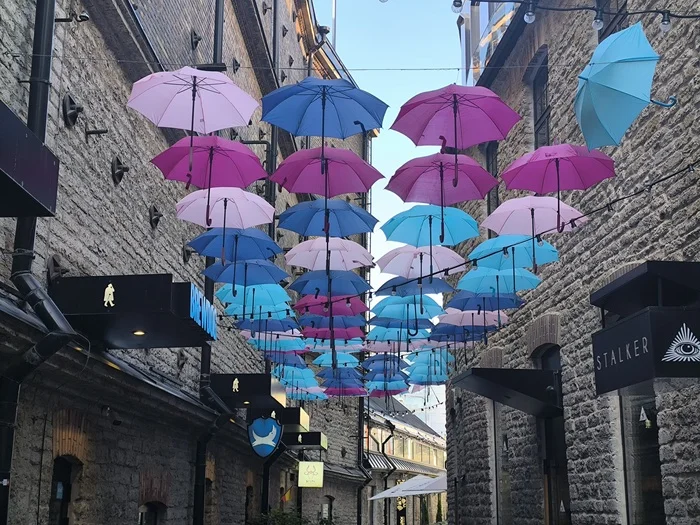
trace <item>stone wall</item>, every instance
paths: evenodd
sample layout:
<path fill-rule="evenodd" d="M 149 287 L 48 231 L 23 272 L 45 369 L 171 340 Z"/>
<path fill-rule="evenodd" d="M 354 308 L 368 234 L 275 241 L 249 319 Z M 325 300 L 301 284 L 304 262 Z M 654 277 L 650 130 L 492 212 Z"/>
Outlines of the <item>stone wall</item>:
<path fill-rule="evenodd" d="M 697 228 L 698 207 L 695 175 L 685 174 L 661 184 L 650 193 L 615 205 L 612 210 L 590 217 L 590 223 L 570 233 L 547 236 L 560 253 L 560 262 L 540 267 L 541 286 L 524 296 L 528 303 L 511 317 L 511 324 L 489 339 L 489 345 L 504 348 L 503 367 L 533 368 L 531 342 L 542 340 L 532 332 L 541 315 L 559 314 L 559 341 L 540 341 L 561 344 L 564 411 L 572 519 L 574 525 L 626 523 L 619 440 L 618 403 L 614 396 L 595 397 L 590 334 L 600 328 L 599 313 L 588 301 L 599 281 L 626 264 L 652 259 L 696 260 L 699 246 Z M 564 193 L 564 200 L 583 212 L 643 187 L 644 181 L 668 174 L 700 158 L 696 112 L 698 103 L 697 48 L 700 32 L 697 22 L 677 22 L 665 37 L 659 30 L 660 17 L 632 16 L 631 24 L 641 20 L 654 49 L 661 55 L 651 94 L 662 101 L 675 94 L 681 102 L 670 111 L 650 105 L 630 128 L 620 147 L 603 149 L 616 160 L 617 177 L 590 190 Z M 536 23 L 527 26 L 491 87 L 524 118 L 498 147 L 499 172 L 534 147 L 531 88 L 525 83 L 528 65 L 539 50 L 548 49 L 552 141 L 583 143 L 573 110 L 577 74 L 582 70 L 597 44 L 589 13 L 556 13 L 538 11 Z M 657 407 L 667 525 L 690 524 L 700 519 L 696 463 L 693 459 L 700 451 L 700 430 L 686 419 L 699 410 L 697 381 L 674 388 L 657 387 Z M 493 470 L 485 458 L 486 448 L 468 449 L 462 443 L 481 431 L 486 412 L 478 407 L 479 397 L 458 389 L 448 397 L 448 414 L 454 408 L 454 419 L 448 415 L 448 461 L 451 523 L 496 523 L 494 503 L 484 502 L 485 478 L 493 478 Z M 543 523 L 542 472 L 535 418 L 505 407 L 502 420 L 508 437 L 513 524 Z M 470 458 L 462 487 L 452 488 L 467 450 L 483 459 Z M 697 3 L 687 0 L 666 2 L 676 12 L 694 11 Z M 486 216 L 486 203 L 470 203 L 464 208 L 480 221 Z M 656 2 L 638 0 L 627 2 L 630 11 L 658 7 Z M 464 514 L 455 518 L 455 492 Z M 499 187 L 501 201 L 516 195 Z M 470 152 L 484 165 L 483 149 Z M 475 242 L 460 247 L 467 255 Z M 469 488 L 483 480 L 481 492 Z M 561 6 L 581 3 L 567 0 Z"/>

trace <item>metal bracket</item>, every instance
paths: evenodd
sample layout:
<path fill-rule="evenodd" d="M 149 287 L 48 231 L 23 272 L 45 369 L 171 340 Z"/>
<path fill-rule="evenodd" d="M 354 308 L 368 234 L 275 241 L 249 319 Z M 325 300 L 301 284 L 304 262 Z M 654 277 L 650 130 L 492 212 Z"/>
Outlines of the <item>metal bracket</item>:
<path fill-rule="evenodd" d="M 151 205 L 149 208 L 149 222 L 152 229 L 157 228 L 160 220 L 163 216 L 163 214 L 157 210 L 156 205 Z"/>
<path fill-rule="evenodd" d="M 109 133 L 108 129 L 104 128 L 94 129 L 88 129 L 88 124 L 86 121 L 85 125 L 85 129 L 84 133 L 85 139 L 86 144 L 89 143 L 89 137 L 92 135 L 103 135 Z"/>
<path fill-rule="evenodd" d="M 191 29 L 190 35 L 190 39 L 191 47 L 192 51 L 195 51 L 197 48 L 202 39 L 202 37 L 193 29 Z"/>
<path fill-rule="evenodd" d="M 119 185 L 125 173 L 129 172 L 129 167 L 123 164 L 118 156 L 116 156 L 112 159 L 111 166 L 111 174 L 113 182 L 115 186 Z"/>
<path fill-rule="evenodd" d="M 72 128 L 76 123 L 79 116 L 84 110 L 83 106 L 78 104 L 73 98 L 70 93 L 66 93 L 62 100 L 62 112 L 64 123 L 67 128 Z"/>

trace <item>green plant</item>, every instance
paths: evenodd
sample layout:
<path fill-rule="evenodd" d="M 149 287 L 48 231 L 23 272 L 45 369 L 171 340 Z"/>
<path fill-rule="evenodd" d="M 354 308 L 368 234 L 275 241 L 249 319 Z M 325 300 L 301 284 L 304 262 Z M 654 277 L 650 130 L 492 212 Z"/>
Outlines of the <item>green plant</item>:
<path fill-rule="evenodd" d="M 437 522 L 439 523 L 443 521 L 442 503 L 442 499 L 441 495 L 439 495 L 437 500 L 436 521 Z"/>
<path fill-rule="evenodd" d="M 308 520 L 304 519 L 295 511 L 286 512 L 279 509 L 274 509 L 269 512 L 269 514 L 257 517 L 250 522 L 250 525 L 309 525 Z"/>

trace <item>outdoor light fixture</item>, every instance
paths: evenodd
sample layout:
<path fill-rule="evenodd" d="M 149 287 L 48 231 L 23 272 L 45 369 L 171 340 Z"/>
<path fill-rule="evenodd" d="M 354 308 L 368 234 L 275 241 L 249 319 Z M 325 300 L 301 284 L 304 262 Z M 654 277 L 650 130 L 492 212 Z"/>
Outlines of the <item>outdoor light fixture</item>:
<path fill-rule="evenodd" d="M 598 31 L 602 30 L 604 26 L 603 15 L 603 9 L 600 8 L 596 10 L 596 14 L 594 19 L 592 23 L 592 28 L 597 31 Z"/>
<path fill-rule="evenodd" d="M 282 71 L 280 77 L 280 82 L 283 83 L 284 83 L 287 78 L 286 72 Z"/>
<path fill-rule="evenodd" d="M 266 15 L 268 11 L 269 11 L 273 8 L 267 4 L 267 3 L 263 1 L 262 3 L 263 15 Z"/>
<path fill-rule="evenodd" d="M 185 243 L 183 243 L 181 250 L 181 252 L 183 264 L 187 264 L 189 261 L 192 255 L 195 251 L 192 247 L 189 246 Z"/>
<path fill-rule="evenodd" d="M 671 23 L 670 12 L 665 10 L 662 14 L 662 20 L 660 26 L 660 28 L 661 32 L 665 34 L 669 32 L 671 28 Z"/>
<path fill-rule="evenodd" d="M 288 31 L 287 27 L 283 25 L 282 28 L 282 35 L 283 39 L 287 35 Z"/>
<path fill-rule="evenodd" d="M 114 185 L 117 186 L 120 184 L 125 173 L 129 172 L 129 167 L 123 164 L 118 156 L 114 156 L 112 160 L 111 165 L 111 175 Z"/>
<path fill-rule="evenodd" d="M 113 426 L 118 426 L 122 424 L 122 420 L 116 411 L 106 404 L 101 407 L 101 414 L 105 417 L 111 420 Z"/>
<path fill-rule="evenodd" d="M 294 63 L 294 58 L 290 55 L 288 59 L 288 63 L 289 67 L 292 67 Z"/>
<path fill-rule="evenodd" d="M 249 405 L 250 403 L 250 401 L 243 401 L 244 406 L 245 405 Z"/>
<path fill-rule="evenodd" d="M 452 7 L 452 11 L 458 15 L 461 11 L 463 6 L 463 1 L 461 0 L 453 0 Z"/>
<path fill-rule="evenodd" d="M 70 13 L 69 17 L 59 18 L 55 18 L 54 21 L 58 23 L 70 22 L 74 21 L 80 23 L 85 22 L 91 20 L 87 12 L 84 11 L 79 14 L 72 12 Z"/>
<path fill-rule="evenodd" d="M 141 330 L 136 330 L 132 332 L 134 336 L 138 336 L 139 337 L 144 336 L 146 335 L 145 331 Z"/>
<path fill-rule="evenodd" d="M 240 69 L 241 65 L 238 61 L 234 58 L 232 62 L 232 67 L 234 75 Z"/>
<path fill-rule="evenodd" d="M 527 24 L 531 24 L 536 21 L 535 6 L 535 2 L 531 0 L 528 4 L 527 10 L 524 16 L 524 20 Z"/>
<path fill-rule="evenodd" d="M 66 93 L 63 98 L 62 103 L 62 111 L 64 123 L 67 128 L 75 126 L 79 115 L 84 110 L 83 106 L 75 102 L 70 93 Z"/>
<path fill-rule="evenodd" d="M 149 208 L 149 222 L 152 229 L 157 228 L 160 220 L 163 216 L 163 214 L 157 210 L 156 205 L 151 205 Z"/>
<path fill-rule="evenodd" d="M 193 29 L 191 29 L 190 35 L 190 39 L 191 47 L 192 51 L 195 51 L 197 48 L 202 39 L 202 37 Z"/>
<path fill-rule="evenodd" d="M 61 263 L 61 259 L 58 254 L 54 254 L 48 258 L 46 262 L 47 274 L 47 282 L 52 283 L 61 278 L 61 277 L 69 272 L 69 270 L 63 267 Z"/>

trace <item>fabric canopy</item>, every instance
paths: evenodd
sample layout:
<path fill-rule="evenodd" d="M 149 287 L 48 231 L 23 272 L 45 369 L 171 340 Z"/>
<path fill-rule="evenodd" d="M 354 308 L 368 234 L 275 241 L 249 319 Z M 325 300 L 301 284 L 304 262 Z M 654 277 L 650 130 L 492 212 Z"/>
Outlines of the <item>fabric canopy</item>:
<path fill-rule="evenodd" d="M 447 482 L 446 473 L 436 478 L 423 475 L 419 475 L 374 496 L 368 499 L 373 500 L 402 497 L 416 495 L 438 493 L 447 491 Z"/>

